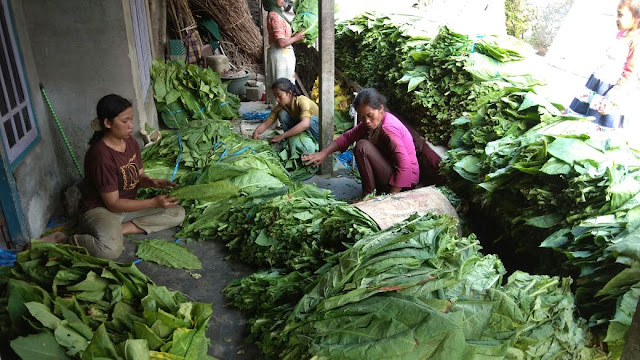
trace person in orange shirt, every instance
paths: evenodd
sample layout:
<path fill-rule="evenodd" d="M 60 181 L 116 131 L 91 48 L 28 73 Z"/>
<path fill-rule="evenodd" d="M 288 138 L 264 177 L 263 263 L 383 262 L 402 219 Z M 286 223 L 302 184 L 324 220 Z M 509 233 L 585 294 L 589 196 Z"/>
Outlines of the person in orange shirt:
<path fill-rule="evenodd" d="M 296 59 L 292 45 L 305 37 L 304 32 L 293 34 L 290 22 L 283 13 L 282 8 L 284 4 L 284 0 L 263 0 L 263 9 L 268 12 L 267 21 L 267 26 L 269 41 L 269 47 L 267 53 L 267 61 L 266 78 L 267 84 L 272 84 L 276 79 L 283 78 L 289 79 L 293 83 L 295 83 L 295 73 Z M 270 92 L 267 91 L 268 103 L 275 106 L 275 100 Z"/>

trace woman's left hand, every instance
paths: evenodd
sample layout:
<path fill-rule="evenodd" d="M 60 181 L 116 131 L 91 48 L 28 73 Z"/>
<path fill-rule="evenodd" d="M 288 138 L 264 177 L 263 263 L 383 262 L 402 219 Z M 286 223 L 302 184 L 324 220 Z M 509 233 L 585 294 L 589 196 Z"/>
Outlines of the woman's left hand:
<path fill-rule="evenodd" d="M 149 183 L 150 187 L 154 188 L 163 189 L 175 189 L 179 185 L 166 179 L 149 179 Z"/>
<path fill-rule="evenodd" d="M 278 135 L 273 137 L 269 140 L 270 142 L 271 143 L 277 143 L 285 139 L 286 138 L 282 135 Z"/>

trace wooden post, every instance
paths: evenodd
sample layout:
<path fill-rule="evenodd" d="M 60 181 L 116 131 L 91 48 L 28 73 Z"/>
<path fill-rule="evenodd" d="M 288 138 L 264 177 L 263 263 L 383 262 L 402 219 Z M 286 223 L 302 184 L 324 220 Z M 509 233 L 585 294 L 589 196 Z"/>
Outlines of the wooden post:
<path fill-rule="evenodd" d="M 263 63 L 265 74 L 265 79 L 266 81 L 267 61 L 267 50 L 269 46 L 268 40 L 267 19 L 267 12 L 263 8 L 263 0 L 260 0 L 258 6 L 259 4 L 260 22 L 260 26 L 262 31 L 263 45 Z M 265 82 L 265 88 L 270 88 L 270 83 L 268 86 Z"/>
<path fill-rule="evenodd" d="M 163 59 L 168 58 L 166 49 L 168 48 L 167 43 L 167 34 L 166 30 L 167 26 L 167 7 L 166 0 L 160 0 L 148 2 L 151 22 L 151 40 L 152 55 L 154 59 Z"/>
<path fill-rule="evenodd" d="M 320 82 L 319 86 L 320 116 L 319 130 L 320 136 L 320 150 L 329 146 L 333 140 L 334 130 L 334 101 L 335 67 L 334 48 L 335 36 L 334 0 L 319 0 L 319 23 L 320 29 L 319 33 L 320 55 Z M 333 171 L 333 156 L 328 156 L 320 167 L 320 174 L 331 175 Z"/>

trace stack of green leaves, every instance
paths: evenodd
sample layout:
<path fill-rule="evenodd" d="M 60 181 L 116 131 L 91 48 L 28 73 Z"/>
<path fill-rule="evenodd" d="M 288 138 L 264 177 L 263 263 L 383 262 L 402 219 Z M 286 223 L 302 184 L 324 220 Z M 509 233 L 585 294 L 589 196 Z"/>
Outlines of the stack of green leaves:
<path fill-rule="evenodd" d="M 286 269 L 290 271 L 305 269 L 314 270 L 324 264 L 324 259 L 341 250 L 343 246 L 338 237 L 326 239 L 320 238 L 320 229 L 322 224 L 336 206 L 345 204 L 332 198 L 328 190 L 319 189 L 314 185 L 293 185 L 287 192 L 273 197 L 262 197 L 262 201 L 248 201 L 245 206 L 231 209 L 228 225 L 215 234 L 215 239 L 226 243 L 231 253 L 244 261 L 255 265 Z M 273 196 L 280 193 L 274 191 Z"/>
<path fill-rule="evenodd" d="M 522 61 L 526 47 L 511 38 L 485 37 L 474 38 L 454 32 L 443 26 L 436 37 L 427 45 L 410 53 L 411 58 L 404 64 L 405 74 L 399 82 L 408 83 L 408 91 L 413 93 L 413 104 L 425 110 L 421 118 L 422 128 L 428 140 L 435 144 L 447 144 L 452 132 L 451 123 L 465 112 L 476 111 L 478 104 L 477 99 L 487 93 L 498 84 L 500 87 L 516 85 L 523 86 L 533 86 L 543 83 L 532 73 L 531 62 Z M 493 81 L 486 85 L 484 81 L 500 79 L 506 84 L 501 84 Z"/>
<path fill-rule="evenodd" d="M 519 136 L 515 134 L 487 143 L 483 152 L 468 147 L 461 150 L 452 150 L 454 154 L 445 168 L 460 175 L 455 181 L 463 184 L 457 188 L 464 188 L 464 181 L 476 201 L 484 204 L 499 218 L 505 219 L 505 225 L 517 247 L 530 249 L 534 255 L 536 246 L 552 248 L 567 255 L 567 264 L 578 270 L 576 293 L 576 300 L 582 315 L 589 317 L 591 326 L 604 325 L 613 317 L 615 312 L 621 313 L 622 298 L 639 295 L 630 290 L 640 282 L 640 277 L 628 275 L 635 273 L 638 255 L 628 249 L 635 237 L 629 229 L 640 217 L 640 152 L 629 146 L 622 134 L 598 131 L 597 127 L 585 119 L 559 116 L 553 117 L 545 116 L 545 121 Z M 624 321 L 610 324 L 611 346 L 620 348 L 624 332 Z"/>
<path fill-rule="evenodd" d="M 427 44 L 432 35 L 437 33 L 437 29 L 425 29 L 420 16 L 394 14 L 384 15 L 378 15 L 371 13 L 366 13 L 356 18 L 336 24 L 336 66 L 342 70 L 346 76 L 362 86 L 375 88 L 388 98 L 388 108 L 397 115 L 410 121 L 419 119 L 420 109 L 413 106 L 411 97 L 407 95 L 407 87 L 396 83 L 404 76 L 403 62 L 407 60 L 410 52 Z"/>
<path fill-rule="evenodd" d="M 400 15 L 378 15 L 367 13 L 338 25 L 336 32 L 336 64 L 349 77 L 362 86 L 376 88 L 388 98 L 389 109 L 410 123 L 421 128 L 429 141 L 437 145 L 446 144 L 452 132 L 451 123 L 465 112 L 475 111 L 478 99 L 492 89 L 485 89 L 484 81 L 492 81 L 491 88 L 495 87 L 497 79 L 502 80 L 501 86 L 531 87 L 542 83 L 538 65 L 534 62 L 525 60 L 524 54 L 531 52 L 527 46 L 511 37 L 480 36 L 472 37 L 456 33 L 445 27 L 438 29 L 423 22 L 420 17 Z"/>
<path fill-rule="evenodd" d="M 248 341 L 255 343 L 261 348 L 264 354 L 271 358 L 278 358 L 282 344 L 273 343 L 281 339 L 272 336 L 273 333 L 281 332 L 286 324 L 286 320 L 295 305 L 304 295 L 308 289 L 319 276 L 308 272 L 302 273 L 296 271 L 288 273 L 275 270 L 268 271 L 261 271 L 244 278 L 232 281 L 225 287 L 223 291 L 229 303 L 243 311 L 249 319 L 250 333 L 247 338 Z"/>
<path fill-rule="evenodd" d="M 180 178 L 180 187 L 170 193 L 182 200 L 182 204 L 187 210 L 186 218 L 183 224 L 182 236 L 191 236 L 192 223 L 209 219 L 208 207 L 213 208 L 222 204 L 235 204 L 234 199 L 266 190 L 279 189 L 292 184 L 286 171 L 278 161 L 277 157 L 271 150 L 253 153 L 255 152 L 248 150 L 236 155 L 232 154 L 224 157 L 217 157 L 221 161 L 211 163 L 203 169 L 195 170 Z"/>
<path fill-rule="evenodd" d="M 448 157 L 443 164 L 444 173 L 449 177 L 449 186 L 459 191 L 471 184 L 481 183 L 485 174 L 480 171 L 479 165 L 485 158 L 485 148 L 490 142 L 504 138 L 516 138 L 535 126 L 556 116 L 560 116 L 560 111 L 546 99 L 535 93 L 533 89 L 508 86 L 501 82 L 494 82 L 493 84 L 485 83 L 493 89 L 486 95 L 478 99 L 477 110 L 457 119 L 452 123 L 454 131 L 449 143 L 451 150 L 447 153 Z"/>
<path fill-rule="evenodd" d="M 169 61 L 153 60 L 151 71 L 156 106 L 165 125 L 172 129 L 181 129 L 190 121 L 194 119 L 233 119 L 239 116 L 238 111 L 241 102 L 237 96 L 227 91 L 227 85 L 222 82 L 220 75 L 209 68 L 202 68 L 194 64 L 187 65 L 181 61 Z"/>
<path fill-rule="evenodd" d="M 281 331 L 272 332 L 273 341 L 267 345 L 284 345 L 282 349 L 271 349 L 271 354 L 279 354 L 280 359 L 414 359 L 418 358 L 453 359 L 488 357 L 495 359 L 530 359 L 537 358 L 606 359 L 605 355 L 586 345 L 586 327 L 583 321 L 573 316 L 575 310 L 569 280 L 516 272 L 508 280 L 506 285 L 501 285 L 504 268 L 494 255 L 482 256 L 477 240 L 473 236 L 465 238 L 458 237 L 456 221 L 444 215 L 412 219 L 359 241 L 351 248 L 336 256 L 333 267 L 324 274 L 297 304 Z"/>
<path fill-rule="evenodd" d="M 230 283 L 225 289 L 225 293 L 232 304 L 247 312 L 251 329 L 249 340 L 257 343 L 267 355 L 277 357 L 281 345 L 274 344 L 280 340 L 273 337 L 271 333 L 281 331 L 286 319 L 294 306 L 305 293 L 305 288 L 319 277 L 317 275 L 327 270 L 326 261 L 335 251 L 345 249 L 357 241 L 380 230 L 378 225 L 368 216 L 356 208 L 342 203 L 330 205 L 330 211 L 320 221 L 320 235 L 306 235 L 310 239 L 320 239 L 319 243 L 322 248 L 320 253 L 321 261 L 313 260 L 304 266 L 305 273 L 288 270 L 270 271 L 257 273 L 243 279 Z M 236 234 L 250 235 L 252 230 L 236 231 Z M 289 255 L 294 259 L 293 263 L 297 262 L 298 250 Z M 296 268 L 300 268 L 300 264 L 295 264 Z M 302 246 L 302 250 L 306 251 L 306 247 Z M 308 256 L 304 253 L 299 256 Z"/>
<path fill-rule="evenodd" d="M 172 131 L 161 131 L 162 137 L 158 142 L 146 147 L 142 150 L 142 154 L 145 172 L 153 171 L 155 165 L 163 165 L 161 167 L 165 173 L 160 173 L 154 174 L 166 179 L 171 177 L 177 159 L 181 154 L 181 159 L 180 166 L 192 169 L 205 167 L 209 158 L 214 154 L 214 144 L 231 135 L 232 129 L 230 122 L 222 120 L 201 120 L 199 121 L 192 121 L 178 132 Z M 166 172 L 168 166 L 171 172 Z"/>
<path fill-rule="evenodd" d="M 318 152 L 318 144 L 314 137 L 313 137 L 306 132 L 287 138 L 285 144 L 280 154 L 280 158 L 293 181 L 303 181 L 309 179 L 317 172 L 318 168 L 313 166 L 308 166 L 303 163 L 302 158 L 303 154 Z"/>
<path fill-rule="evenodd" d="M 305 32 L 304 42 L 307 46 L 312 47 L 315 45 L 319 30 L 318 9 L 318 0 L 295 0 L 294 5 L 295 16 L 291 24 L 293 33 L 297 33 L 303 31 Z"/>
<path fill-rule="evenodd" d="M 183 359 L 207 359 L 208 339 L 205 334 L 212 312 L 211 304 L 191 302 L 182 294 L 154 284 L 132 264 L 122 264 L 89 256 L 84 248 L 33 241 L 31 249 L 19 254 L 14 268 L 0 268 L 0 295 L 3 300 L 0 304 L 0 330 L 5 341 L 10 341 L 11 347 L 22 359 L 58 358 L 95 359 L 139 359 L 160 358 Z"/>

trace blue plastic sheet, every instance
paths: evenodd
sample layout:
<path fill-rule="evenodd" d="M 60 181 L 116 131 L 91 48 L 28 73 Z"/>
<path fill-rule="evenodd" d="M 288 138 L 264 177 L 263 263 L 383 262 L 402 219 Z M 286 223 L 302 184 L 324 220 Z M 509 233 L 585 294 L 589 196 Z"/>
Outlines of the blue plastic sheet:
<path fill-rule="evenodd" d="M 17 251 L 11 250 L 0 249 L 0 266 L 9 266 L 11 267 L 15 265 Z"/>
<path fill-rule="evenodd" d="M 263 111 L 254 111 L 244 112 L 241 117 L 245 120 L 256 121 L 262 121 L 266 120 L 266 119 L 270 113 L 270 110 L 267 110 Z"/>
<path fill-rule="evenodd" d="M 352 164 L 353 164 L 355 168 L 355 164 L 353 162 L 353 155 L 352 150 L 347 150 L 336 157 L 345 167 L 349 172 L 351 169 Z"/>

